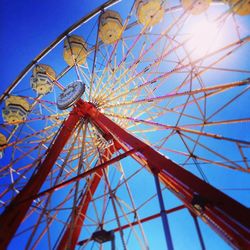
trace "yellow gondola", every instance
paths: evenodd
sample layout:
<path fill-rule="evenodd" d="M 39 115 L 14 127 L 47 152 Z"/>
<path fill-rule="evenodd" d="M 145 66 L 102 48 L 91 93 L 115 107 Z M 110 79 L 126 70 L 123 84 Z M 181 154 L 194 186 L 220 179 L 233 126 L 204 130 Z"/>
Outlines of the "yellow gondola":
<path fill-rule="evenodd" d="M 53 87 L 53 80 L 56 76 L 56 74 L 54 70 L 49 66 L 44 64 L 38 64 L 40 65 L 36 65 L 33 70 L 33 74 L 30 80 L 31 86 L 31 87 L 37 94 L 41 95 L 45 95 L 52 91 Z"/>

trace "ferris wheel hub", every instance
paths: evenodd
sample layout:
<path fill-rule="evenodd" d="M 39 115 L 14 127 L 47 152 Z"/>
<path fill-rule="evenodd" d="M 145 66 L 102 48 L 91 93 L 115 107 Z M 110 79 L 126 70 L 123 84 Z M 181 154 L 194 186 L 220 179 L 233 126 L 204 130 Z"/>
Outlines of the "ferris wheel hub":
<path fill-rule="evenodd" d="M 62 93 L 58 96 L 57 103 L 58 108 L 62 110 L 66 109 L 70 107 L 79 100 L 84 93 L 85 91 L 85 84 L 82 82 L 78 80 L 76 81 L 71 83 L 64 89 Z"/>

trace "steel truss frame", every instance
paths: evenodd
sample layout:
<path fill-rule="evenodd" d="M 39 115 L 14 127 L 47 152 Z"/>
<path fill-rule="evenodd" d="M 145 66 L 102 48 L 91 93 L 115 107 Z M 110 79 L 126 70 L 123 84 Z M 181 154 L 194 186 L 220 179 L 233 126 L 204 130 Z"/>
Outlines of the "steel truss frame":
<path fill-rule="evenodd" d="M 247 250 L 250 246 L 250 214 L 249 209 L 184 169 L 123 129 L 103 114 L 92 104 L 79 100 L 74 107 L 58 132 L 50 147 L 47 151 L 46 156 L 43 161 L 38 164 L 37 170 L 23 189 L 12 201 L 0 217 L 0 249 L 6 249 L 11 240 L 14 236 L 16 231 L 23 220 L 32 203 L 33 199 L 39 195 L 39 191 L 49 173 L 63 148 L 81 120 L 87 118 L 103 133 L 103 137 L 107 140 L 113 140 L 114 144 L 104 152 L 100 159 L 100 164 L 102 167 L 97 168 L 94 176 L 92 177 L 90 187 L 85 193 L 77 206 L 72 213 L 72 218 L 58 246 L 58 249 L 74 249 L 78 241 L 78 239 L 91 198 L 98 186 L 100 180 L 104 172 L 103 170 L 107 165 L 113 153 L 120 149 L 124 150 L 126 156 L 130 154 L 137 161 L 154 175 L 158 175 L 162 183 L 183 202 L 184 206 L 189 209 L 192 214 L 199 217 L 219 234 L 223 238 L 234 247 Z M 47 192 L 53 192 L 58 188 L 54 187 Z M 40 195 L 46 194 L 46 191 L 40 193 Z"/>

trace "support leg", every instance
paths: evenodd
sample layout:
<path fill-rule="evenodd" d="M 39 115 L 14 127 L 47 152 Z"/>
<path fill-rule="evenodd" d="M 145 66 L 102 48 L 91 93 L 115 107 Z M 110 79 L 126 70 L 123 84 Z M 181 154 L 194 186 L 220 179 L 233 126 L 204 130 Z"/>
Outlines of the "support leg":
<path fill-rule="evenodd" d="M 160 184 L 158 176 L 157 172 L 156 174 L 154 174 L 155 183 L 157 191 L 158 198 L 160 207 L 160 212 L 162 220 L 165 235 L 167 247 L 168 250 L 172 250 L 174 249 L 173 246 L 169 225 L 167 215 L 165 212 L 165 208 L 163 199 L 162 194 L 161 187 L 160 189 Z"/>
<path fill-rule="evenodd" d="M 62 150 L 65 145 L 70 137 L 76 126 L 80 118 L 73 110 L 68 118 L 64 123 L 55 140 L 52 145 L 47 152 L 47 154 L 43 162 L 37 167 L 37 171 L 31 178 L 24 188 L 20 192 L 12 201 L 2 214 L 1 213 L 0 220 L 0 249 L 6 249 L 11 240 L 14 236 L 19 226 L 23 220 L 33 201 L 30 197 L 32 197 L 38 193 L 54 164 Z"/>

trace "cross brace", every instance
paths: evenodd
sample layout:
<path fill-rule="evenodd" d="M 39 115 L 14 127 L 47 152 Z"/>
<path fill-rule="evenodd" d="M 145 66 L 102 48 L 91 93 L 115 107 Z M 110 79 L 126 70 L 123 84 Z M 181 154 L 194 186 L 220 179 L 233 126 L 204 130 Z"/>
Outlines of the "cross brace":
<path fill-rule="evenodd" d="M 247 249 L 250 247 L 250 214 L 249 209 L 184 169 L 169 159 L 159 153 L 145 143 L 138 139 L 115 123 L 103 114 L 92 104 L 79 100 L 64 123 L 53 143 L 47 152 L 45 159 L 39 165 L 36 172 L 30 179 L 26 185 L 12 201 L 0 217 L 0 249 L 6 249 L 8 245 L 25 216 L 32 203 L 31 197 L 36 196 L 63 148 L 72 134 L 79 120 L 87 116 L 91 121 L 103 134 L 104 138 L 108 140 L 112 139 L 124 150 L 128 147 L 131 149 L 137 149 L 137 159 L 140 164 L 140 159 L 147 163 L 147 168 L 154 173 L 158 173 L 161 182 L 179 198 L 189 210 L 198 216 L 230 244 L 236 248 Z M 75 244 L 71 244 L 70 249 L 74 249 L 74 247 L 77 242 L 81 225 L 83 226 L 84 216 L 78 216 L 76 223 L 80 225 L 70 233 Z M 90 200 L 98 185 L 99 180 L 93 180 L 93 188 L 91 194 L 86 199 L 86 193 L 81 200 L 86 202 L 83 207 L 80 201 L 79 206 L 85 215 Z M 59 249 L 62 249 L 63 243 L 66 236 L 64 236 L 59 244 Z M 68 227 L 64 235 L 67 235 Z"/>

